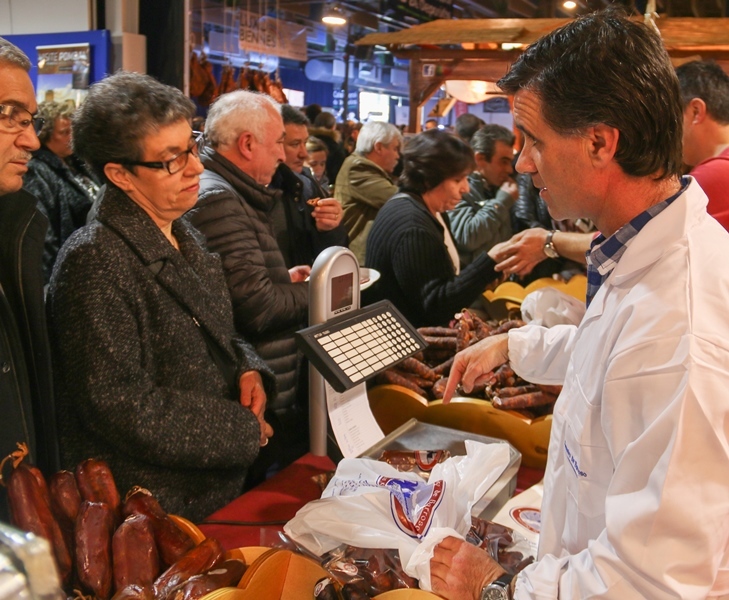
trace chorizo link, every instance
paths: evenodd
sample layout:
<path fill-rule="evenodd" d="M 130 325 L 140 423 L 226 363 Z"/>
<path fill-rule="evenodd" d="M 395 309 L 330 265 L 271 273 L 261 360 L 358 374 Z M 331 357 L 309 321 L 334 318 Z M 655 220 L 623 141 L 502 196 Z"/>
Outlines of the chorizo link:
<path fill-rule="evenodd" d="M 438 379 L 438 377 L 429 366 L 424 363 L 423 362 L 412 357 L 408 357 L 396 365 L 399 370 L 415 374 L 424 379 L 434 381 Z"/>
<path fill-rule="evenodd" d="M 113 534 L 112 543 L 112 553 L 114 584 L 115 590 L 119 591 L 130 585 L 144 586 L 151 587 L 160 572 L 158 552 L 156 546 L 151 522 L 149 518 L 142 514 L 135 514 L 126 518 Z"/>
<path fill-rule="evenodd" d="M 125 517 L 134 514 L 143 514 L 150 519 L 160 559 L 165 566 L 169 566 L 175 563 L 187 552 L 193 548 L 195 544 L 191 537 L 177 526 L 162 508 L 150 491 L 140 487 L 135 487 L 128 493 L 121 511 Z"/>
<path fill-rule="evenodd" d="M 114 525 L 114 515 L 112 510 L 106 503 L 83 501 L 75 529 L 76 561 L 77 575 L 84 589 L 93 594 L 100 600 L 106 600 L 110 597 L 112 590 L 112 560 L 111 556 L 112 536 Z"/>
<path fill-rule="evenodd" d="M 547 394 L 541 391 L 523 394 L 503 399 L 497 396 L 493 398 L 493 406 L 503 409 L 522 409 L 545 405 L 556 402 L 555 396 Z"/>
<path fill-rule="evenodd" d="M 378 383 L 399 385 L 408 389 L 416 393 L 424 398 L 428 397 L 427 392 L 415 383 L 399 374 L 391 368 L 378 374 L 376 378 Z"/>
<path fill-rule="evenodd" d="M 517 396 L 524 394 L 532 393 L 540 390 L 536 385 L 530 384 L 520 386 L 511 386 L 503 387 L 499 389 L 495 390 L 495 395 L 502 399 Z"/>
<path fill-rule="evenodd" d="M 121 520 L 120 510 L 121 500 L 112 473 L 106 462 L 91 458 L 82 462 L 77 466 L 75 474 L 79 491 L 83 500 L 91 502 L 104 503 L 110 508 L 115 519 L 114 525 L 118 525 Z"/>
<path fill-rule="evenodd" d="M 192 549 L 160 575 L 154 583 L 155 598 L 159 600 L 166 600 L 178 586 L 192 577 L 213 568 L 223 559 L 224 552 L 219 542 L 214 538 L 206 538 L 197 546 Z"/>
<path fill-rule="evenodd" d="M 432 369 L 434 373 L 440 376 L 444 376 L 448 375 L 453 364 L 455 356 L 450 357 L 450 358 L 436 366 Z"/>
<path fill-rule="evenodd" d="M 74 475 L 71 471 L 63 470 L 56 473 L 50 478 L 49 485 L 51 508 L 54 515 L 62 527 L 74 527 L 80 508 L 81 502 L 81 498 Z"/>
<path fill-rule="evenodd" d="M 457 336 L 447 337 L 443 337 L 423 336 L 425 340 L 429 347 L 441 349 L 445 349 L 455 351 L 457 347 Z"/>
<path fill-rule="evenodd" d="M 61 580 L 65 584 L 69 583 L 72 569 L 72 559 L 69 548 L 58 523 L 52 513 L 48 496 L 47 485 L 44 490 L 37 476 L 43 477 L 37 469 L 21 462 L 12 472 L 7 485 L 11 522 L 21 530 L 30 532 L 47 540 L 53 552 Z"/>
<path fill-rule="evenodd" d="M 422 327 L 417 329 L 418 333 L 419 333 L 423 336 L 434 337 L 455 337 L 457 334 L 457 329 L 448 327 Z"/>
<path fill-rule="evenodd" d="M 203 574 L 194 576 L 188 580 L 185 584 L 175 591 L 174 600 L 198 600 L 207 594 L 216 590 L 226 587 L 235 587 L 241 580 L 246 570 L 246 565 L 242 560 L 234 559 L 228 559 Z"/>

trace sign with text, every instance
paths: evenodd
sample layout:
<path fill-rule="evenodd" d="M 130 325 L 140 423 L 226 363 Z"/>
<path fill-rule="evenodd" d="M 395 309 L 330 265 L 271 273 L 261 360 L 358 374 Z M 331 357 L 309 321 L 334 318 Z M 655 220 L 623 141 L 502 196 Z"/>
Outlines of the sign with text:
<path fill-rule="evenodd" d="M 88 43 L 40 46 L 36 47 L 38 59 L 37 97 L 39 101 L 70 102 L 74 107 L 78 107 L 87 94 L 89 84 L 89 75 L 91 63 L 90 47 Z"/>
<path fill-rule="evenodd" d="M 440 19 L 451 19 L 453 15 L 453 0 L 387 0 L 388 9 L 387 14 L 395 18 L 402 19 L 409 17 L 420 22 L 425 22 Z"/>
<path fill-rule="evenodd" d="M 239 14 L 240 21 L 239 38 L 239 46 L 240 50 L 265 54 L 301 61 L 307 60 L 307 46 L 306 42 L 307 32 L 306 26 L 284 21 L 274 18 L 247 11 L 241 10 Z"/>

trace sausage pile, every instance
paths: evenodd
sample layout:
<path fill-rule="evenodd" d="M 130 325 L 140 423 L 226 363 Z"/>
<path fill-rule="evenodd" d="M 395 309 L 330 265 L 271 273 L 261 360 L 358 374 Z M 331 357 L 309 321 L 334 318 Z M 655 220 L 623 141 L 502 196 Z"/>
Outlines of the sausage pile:
<path fill-rule="evenodd" d="M 247 567 L 241 560 L 224 560 L 224 552 L 218 540 L 209 538 L 197 545 L 165 512 L 149 491 L 135 486 L 122 502 L 110 469 L 103 461 L 88 459 L 78 465 L 74 472 L 64 470 L 53 475 L 48 482 L 37 468 L 20 461 L 11 473 L 7 485 L 12 524 L 22 530 L 31 532 L 46 539 L 50 543 L 64 588 L 71 598 L 105 600 L 129 600 L 195 600 L 216 589 L 237 585 Z"/>
<path fill-rule="evenodd" d="M 406 387 L 427 400 L 442 399 L 456 353 L 481 340 L 494 335 L 505 333 L 514 328 L 524 326 L 524 322 L 518 319 L 510 319 L 502 322 L 484 321 L 468 309 L 464 309 L 451 323 L 449 327 L 422 327 L 417 330 L 429 345 L 424 351 L 404 360 L 394 367 L 377 375 L 374 380 L 374 384 L 394 384 Z M 532 418 L 550 413 L 562 386 L 551 386 L 529 383 L 518 377 L 507 363 L 495 371 L 490 382 L 470 392 L 469 397 L 490 399 L 494 407 L 506 410 L 515 410 L 527 417 Z"/>

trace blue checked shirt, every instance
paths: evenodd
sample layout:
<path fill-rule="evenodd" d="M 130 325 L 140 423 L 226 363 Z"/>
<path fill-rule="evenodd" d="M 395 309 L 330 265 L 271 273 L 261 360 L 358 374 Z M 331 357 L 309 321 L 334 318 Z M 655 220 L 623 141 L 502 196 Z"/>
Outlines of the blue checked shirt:
<path fill-rule="evenodd" d="M 610 274 L 635 236 L 650 220 L 661 212 L 684 192 L 689 182 L 688 178 L 683 178 L 681 182 L 681 189 L 673 196 L 657 204 L 650 207 L 623 226 L 607 239 L 601 233 L 592 241 L 590 251 L 586 254 L 587 266 L 587 290 L 586 303 L 588 307 L 600 287 Z"/>

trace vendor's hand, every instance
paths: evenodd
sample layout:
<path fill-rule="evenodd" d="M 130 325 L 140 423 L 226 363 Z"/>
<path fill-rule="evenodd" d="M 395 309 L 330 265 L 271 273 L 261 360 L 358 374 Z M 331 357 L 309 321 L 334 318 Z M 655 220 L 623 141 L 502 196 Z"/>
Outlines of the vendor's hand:
<path fill-rule="evenodd" d="M 292 283 L 303 282 L 309 277 L 311 271 L 311 267 L 307 265 L 299 265 L 295 266 L 288 270 Z"/>
<path fill-rule="evenodd" d="M 264 420 L 264 415 L 267 401 L 262 379 L 258 371 L 246 371 L 241 376 L 239 380 L 240 396 L 240 401 L 241 405 L 251 410 L 258 420 L 260 428 L 260 445 L 265 446 L 268 442 L 268 438 L 273 435 L 273 428 Z"/>
<path fill-rule="evenodd" d="M 474 387 L 488 382 L 493 374 L 493 370 L 508 360 L 508 333 L 488 337 L 456 354 L 448 379 L 442 402 L 444 404 L 448 404 L 460 384 L 465 393 L 469 393 Z"/>
<path fill-rule="evenodd" d="M 318 231 L 328 231 L 333 229 L 340 225 L 343 215 L 343 211 L 340 203 L 335 198 L 327 198 L 318 200 L 317 205 L 314 207 L 312 215 L 315 221 L 315 224 Z"/>
<path fill-rule="evenodd" d="M 454 537 L 447 537 L 434 548 L 434 552 L 430 562 L 432 592 L 447 600 L 479 600 L 482 588 L 505 573 L 504 569 L 488 555 L 486 551 Z"/>
<path fill-rule="evenodd" d="M 515 234 L 510 240 L 494 247 L 489 251 L 489 255 L 497 262 L 495 269 L 510 275 L 515 274 L 521 277 L 529 274 L 535 266 L 547 258 L 544 252 L 544 246 L 546 242 L 548 231 L 541 228 L 531 228 Z"/>

